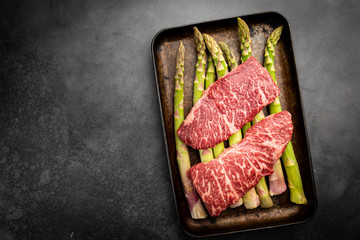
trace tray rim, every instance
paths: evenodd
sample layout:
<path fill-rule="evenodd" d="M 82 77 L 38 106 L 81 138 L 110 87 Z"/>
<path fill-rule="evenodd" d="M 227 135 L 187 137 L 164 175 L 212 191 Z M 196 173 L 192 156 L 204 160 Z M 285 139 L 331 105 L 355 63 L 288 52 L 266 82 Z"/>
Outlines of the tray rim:
<path fill-rule="evenodd" d="M 167 161 L 172 187 L 173 196 L 175 204 L 176 212 L 178 219 L 183 230 L 189 235 L 193 237 L 204 237 L 224 235 L 236 233 L 247 232 L 257 230 L 268 229 L 288 226 L 306 223 L 312 219 L 316 213 L 318 208 L 318 201 L 317 197 L 315 180 L 310 147 L 305 114 L 304 113 L 303 100 L 298 79 L 298 75 L 297 68 L 296 59 L 293 47 L 293 41 L 291 31 L 291 26 L 287 18 L 282 14 L 276 11 L 262 11 L 264 12 L 251 13 L 249 14 L 217 19 L 201 22 L 164 28 L 157 32 L 154 36 L 151 43 L 151 48 L 152 58 L 155 76 L 156 87 L 160 111 L 162 127 L 163 136 L 166 150 Z M 238 17 L 249 17 L 264 14 L 272 14 L 277 15 L 285 21 L 288 26 L 289 30 L 289 38 L 292 50 L 293 55 L 294 67 L 294 72 L 297 79 L 296 86 L 299 90 L 298 92 L 303 121 L 305 138 L 306 142 L 306 147 L 308 151 L 309 164 L 310 170 L 309 168 L 312 184 L 312 188 L 314 195 L 313 210 L 309 216 L 303 220 L 300 220 L 282 224 L 251 228 L 226 232 L 222 232 L 213 234 L 199 235 L 192 234 L 186 227 L 180 216 L 174 186 L 173 174 L 171 168 L 169 149 L 167 141 L 167 135 L 166 131 L 165 122 L 163 121 L 164 117 L 159 86 L 158 73 L 156 69 L 156 64 L 154 46 L 157 39 L 162 33 L 169 30 L 173 30 L 179 28 L 184 28 L 198 25 L 203 24 L 208 24 L 213 22 L 224 21 L 232 19 L 236 19 Z"/>

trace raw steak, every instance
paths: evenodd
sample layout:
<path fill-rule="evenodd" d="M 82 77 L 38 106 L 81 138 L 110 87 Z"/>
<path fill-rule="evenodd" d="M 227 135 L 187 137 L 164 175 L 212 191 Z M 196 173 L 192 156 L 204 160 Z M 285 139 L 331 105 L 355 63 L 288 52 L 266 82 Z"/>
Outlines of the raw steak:
<path fill-rule="evenodd" d="M 200 163 L 192 167 L 187 173 L 197 191 L 209 212 L 210 216 L 217 216 L 229 206 L 237 201 L 249 190 L 255 186 L 262 177 L 272 174 L 274 164 L 281 156 L 292 136 L 293 128 L 290 112 L 284 111 L 283 112 L 271 115 L 252 127 L 247 131 L 243 140 L 239 143 L 228 148 L 215 159 L 207 163 Z"/>
<path fill-rule="evenodd" d="M 253 56 L 252 57 L 225 76 L 214 83 L 204 92 L 202 96 L 196 103 L 178 130 L 177 133 L 181 140 L 187 145 L 197 149 L 204 149 L 213 147 L 217 144 L 227 139 L 233 134 L 240 130 L 243 125 L 252 120 L 261 109 L 275 100 L 275 98 L 279 95 L 280 91 L 265 68 L 260 65 Z"/>

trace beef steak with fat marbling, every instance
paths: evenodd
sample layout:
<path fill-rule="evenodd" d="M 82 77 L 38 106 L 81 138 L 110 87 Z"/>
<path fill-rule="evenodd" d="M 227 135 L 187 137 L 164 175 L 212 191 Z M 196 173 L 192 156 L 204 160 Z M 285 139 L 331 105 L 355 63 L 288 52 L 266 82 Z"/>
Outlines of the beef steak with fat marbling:
<path fill-rule="evenodd" d="M 243 140 L 238 144 L 233 145 L 220 154 L 216 159 L 206 163 L 200 163 L 192 167 L 187 173 L 192 182 L 194 187 L 200 196 L 208 211 L 211 216 L 217 216 L 229 206 L 237 201 L 247 192 L 257 184 L 262 177 L 272 174 L 274 163 L 280 158 L 292 136 L 293 128 L 290 112 L 285 111 L 268 116 L 253 126 L 247 131 Z"/>
<path fill-rule="evenodd" d="M 195 149 L 204 149 L 213 147 L 217 144 L 227 139 L 233 134 L 240 130 L 243 125 L 252 120 L 255 116 L 264 107 L 274 101 L 280 92 L 267 70 L 258 63 L 254 57 L 252 57 L 229 73 L 211 85 L 204 92 L 202 96 L 196 103 L 178 130 L 177 133 L 181 140 L 187 145 Z"/>

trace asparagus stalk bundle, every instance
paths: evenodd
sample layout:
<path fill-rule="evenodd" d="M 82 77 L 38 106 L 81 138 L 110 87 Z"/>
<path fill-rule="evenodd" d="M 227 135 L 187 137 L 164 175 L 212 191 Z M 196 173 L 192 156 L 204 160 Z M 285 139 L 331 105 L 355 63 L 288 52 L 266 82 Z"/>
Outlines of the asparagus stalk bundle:
<path fill-rule="evenodd" d="M 304 192 L 301 177 L 299 168 L 294 152 L 291 141 L 290 141 L 287 146 L 281 158 L 284 166 L 287 177 L 288 182 L 288 186 L 290 190 L 290 201 L 297 204 L 306 204 L 307 202 Z M 275 29 L 271 34 L 267 40 L 265 51 L 265 57 L 264 62 L 265 67 L 268 71 L 276 84 L 277 84 L 275 70 L 275 66 L 274 62 L 275 56 L 275 49 L 276 45 L 280 38 L 282 30 L 282 26 Z M 279 97 L 278 96 L 272 104 L 271 102 L 269 109 L 271 114 L 277 113 L 282 111 Z"/>
<path fill-rule="evenodd" d="M 222 77 L 228 73 L 228 66 L 226 62 L 222 52 L 219 46 L 215 40 L 214 39 L 214 38 L 207 34 L 203 34 L 203 35 L 207 48 L 212 56 L 216 70 L 217 75 L 218 79 Z M 216 158 L 225 148 L 224 142 L 222 142 L 218 144 L 213 148 L 214 157 Z"/>
<path fill-rule="evenodd" d="M 225 56 L 231 71 L 237 67 L 238 65 L 235 58 L 234 54 L 231 51 L 227 44 L 223 42 L 219 42 L 219 45 Z M 229 137 L 229 145 L 231 146 L 238 143 L 242 140 L 242 135 L 241 131 L 238 131 L 238 132 Z M 243 198 L 240 198 L 239 201 L 229 206 L 232 208 L 235 208 L 242 205 L 243 203 Z"/>
<path fill-rule="evenodd" d="M 176 69 L 175 80 L 174 103 L 174 122 L 175 138 L 177 161 L 178 165 L 181 179 L 185 195 L 190 211 L 192 218 L 199 219 L 206 218 L 207 214 L 190 180 L 187 176 L 187 171 L 191 168 L 189 153 L 187 147 L 181 140 L 177 135 L 177 131 L 179 127 L 184 120 L 184 112 L 183 101 L 184 95 L 183 91 L 184 79 L 184 63 L 185 49 L 181 41 L 180 42 L 176 57 Z"/>
<path fill-rule="evenodd" d="M 200 31 L 195 27 L 194 28 L 194 35 L 197 48 L 197 58 L 196 69 L 195 78 L 193 84 L 194 89 L 193 90 L 193 105 L 194 103 L 194 106 L 198 99 L 202 96 L 204 89 L 205 79 L 206 57 L 207 57 L 206 52 L 206 48 L 204 40 L 202 35 Z M 206 162 L 210 161 L 214 158 L 212 149 L 208 147 L 208 149 L 199 150 L 199 151 L 201 162 Z"/>

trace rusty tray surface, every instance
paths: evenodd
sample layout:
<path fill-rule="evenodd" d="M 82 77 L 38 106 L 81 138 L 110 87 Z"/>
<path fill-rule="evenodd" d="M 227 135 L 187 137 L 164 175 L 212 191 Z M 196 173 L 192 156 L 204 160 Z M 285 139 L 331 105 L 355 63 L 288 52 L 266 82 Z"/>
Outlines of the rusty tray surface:
<path fill-rule="evenodd" d="M 173 119 L 173 104 L 175 65 L 175 60 L 177 48 L 181 39 L 185 47 L 184 98 L 184 106 L 185 116 L 189 113 L 192 103 L 193 80 L 195 76 L 196 52 L 196 47 L 193 35 L 193 27 L 195 26 L 203 33 L 207 33 L 214 37 L 216 41 L 222 41 L 228 44 L 239 64 L 240 58 L 240 43 L 238 37 L 236 17 L 232 18 L 166 29 L 159 32 L 153 39 L 152 49 L 157 86 L 167 155 L 178 215 L 182 226 L 187 233 L 194 236 L 204 236 L 243 231 L 280 226 L 304 222 L 310 219 L 315 213 L 317 206 L 317 201 L 311 159 L 304 118 L 292 45 L 290 29 L 287 20 L 280 14 L 272 12 L 240 16 L 248 25 L 251 33 L 252 45 L 252 55 L 263 65 L 266 39 L 276 27 L 283 25 L 283 31 L 279 42 L 276 47 L 275 65 L 277 82 L 281 91 L 280 98 L 283 110 L 287 110 L 292 114 L 294 129 L 292 143 L 299 166 L 308 203 L 304 205 L 297 205 L 290 202 L 289 190 L 278 196 L 273 196 L 274 207 L 266 209 L 260 207 L 250 210 L 246 209 L 243 205 L 237 208 L 229 208 L 217 217 L 210 217 L 200 220 L 192 219 L 187 204 L 182 187 L 176 159 L 175 141 Z M 200 162 L 198 151 L 189 147 L 189 151 L 192 165 Z M 264 108 L 266 115 L 268 111 Z"/>

